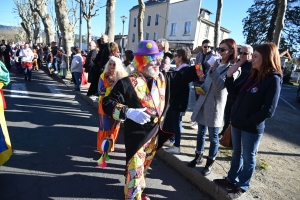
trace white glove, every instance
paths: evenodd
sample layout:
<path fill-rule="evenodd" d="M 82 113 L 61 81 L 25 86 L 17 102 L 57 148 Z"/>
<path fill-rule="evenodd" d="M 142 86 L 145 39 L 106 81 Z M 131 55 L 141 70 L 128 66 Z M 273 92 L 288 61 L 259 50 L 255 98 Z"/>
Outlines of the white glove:
<path fill-rule="evenodd" d="M 144 112 L 147 108 L 139 108 L 133 109 L 135 108 L 129 108 L 126 113 L 126 117 L 141 125 L 146 123 L 149 122 L 150 122 L 150 115 L 148 115 L 148 114 Z"/>
<path fill-rule="evenodd" d="M 219 55 L 213 55 L 215 56 L 211 56 L 211 58 L 206 62 L 212 67 L 213 67 L 216 61 L 221 59 L 222 57 Z"/>

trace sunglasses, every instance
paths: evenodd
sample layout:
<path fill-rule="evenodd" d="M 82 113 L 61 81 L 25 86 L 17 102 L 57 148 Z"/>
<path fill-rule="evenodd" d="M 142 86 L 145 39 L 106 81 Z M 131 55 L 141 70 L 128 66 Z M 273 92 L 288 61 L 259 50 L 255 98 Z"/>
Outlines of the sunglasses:
<path fill-rule="evenodd" d="M 116 66 L 116 64 L 114 63 L 109 63 L 109 66 Z"/>
<path fill-rule="evenodd" d="M 238 54 L 243 55 L 248 55 L 250 53 L 248 52 L 241 52 Z"/>
<path fill-rule="evenodd" d="M 219 52 L 220 50 L 220 52 L 224 52 L 228 50 L 231 50 L 229 49 L 221 48 L 217 48 L 215 49 Z"/>
<path fill-rule="evenodd" d="M 204 46 L 202 47 L 206 49 L 207 48 L 212 48 L 209 46 Z"/>

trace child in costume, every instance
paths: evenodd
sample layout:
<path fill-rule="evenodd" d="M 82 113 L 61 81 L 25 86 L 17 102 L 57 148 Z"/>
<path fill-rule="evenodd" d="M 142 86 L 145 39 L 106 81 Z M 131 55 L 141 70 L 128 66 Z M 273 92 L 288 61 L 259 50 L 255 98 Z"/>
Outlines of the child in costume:
<path fill-rule="evenodd" d="M 102 105 L 103 97 L 109 95 L 116 82 L 122 78 L 128 75 L 124 68 L 120 59 L 116 57 L 111 56 L 105 67 L 104 71 L 101 75 L 99 79 L 98 89 L 99 99 L 98 109 L 99 117 L 99 129 L 97 137 L 97 149 L 102 155 L 97 164 L 101 167 L 106 167 L 105 160 L 108 152 L 114 151 L 114 144 L 117 138 L 119 131 L 120 125 L 120 121 L 117 121 L 111 118 L 104 113 Z M 112 144 L 107 144 L 108 146 L 104 145 L 107 142 Z"/>
<path fill-rule="evenodd" d="M 165 117 L 169 106 L 170 96 L 170 91 L 179 89 L 196 79 L 203 76 L 203 72 L 200 70 L 199 66 L 189 67 L 183 70 L 174 72 L 162 73 L 159 70 L 163 56 L 163 52 L 159 50 L 156 43 L 151 40 L 145 40 L 138 43 L 134 56 L 134 65 L 137 70 L 134 74 L 117 81 L 109 95 L 103 98 L 102 107 L 105 114 L 118 121 L 124 121 L 124 136 L 126 156 L 125 183 L 125 199 L 130 199 L 147 200 L 151 198 L 142 193 L 146 186 L 145 181 L 145 175 L 158 149 L 170 138 L 175 134 L 164 131 L 167 126 L 170 126 L 170 122 Z"/>
<path fill-rule="evenodd" d="M 8 84 L 10 81 L 9 73 L 6 68 L 3 62 L 0 59 L 0 166 L 2 166 L 5 162 L 9 160 L 10 156 L 12 155 L 12 151 L 11 144 L 8 132 L 5 118 L 4 114 L 4 110 L 6 107 L 6 105 L 3 92 L 2 87 L 8 85 Z"/>

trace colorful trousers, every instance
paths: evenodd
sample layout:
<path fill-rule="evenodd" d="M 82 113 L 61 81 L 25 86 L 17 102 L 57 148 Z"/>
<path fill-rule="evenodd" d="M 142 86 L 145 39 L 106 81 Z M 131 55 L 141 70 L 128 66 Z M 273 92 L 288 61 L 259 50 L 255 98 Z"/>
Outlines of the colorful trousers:
<path fill-rule="evenodd" d="M 158 135 L 156 135 L 140 148 L 132 158 L 128 161 L 126 170 L 125 175 L 125 187 L 124 191 L 125 195 L 125 200 L 141 200 L 141 197 L 142 193 L 146 186 L 145 179 L 147 171 L 157 151 Z"/>

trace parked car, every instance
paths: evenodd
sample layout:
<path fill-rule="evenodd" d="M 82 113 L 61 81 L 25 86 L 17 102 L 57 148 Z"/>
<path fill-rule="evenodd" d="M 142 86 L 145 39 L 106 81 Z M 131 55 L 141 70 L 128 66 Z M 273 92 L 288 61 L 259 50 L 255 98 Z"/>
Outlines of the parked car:
<path fill-rule="evenodd" d="M 297 90 L 297 98 L 296 99 L 299 104 L 300 102 L 300 83 Z"/>
<path fill-rule="evenodd" d="M 174 71 L 176 68 L 175 59 L 173 59 L 170 64 L 170 71 Z M 196 61 L 196 58 L 193 58 L 193 56 L 190 60 L 190 64 L 189 62 L 190 66 L 194 66 Z"/>

